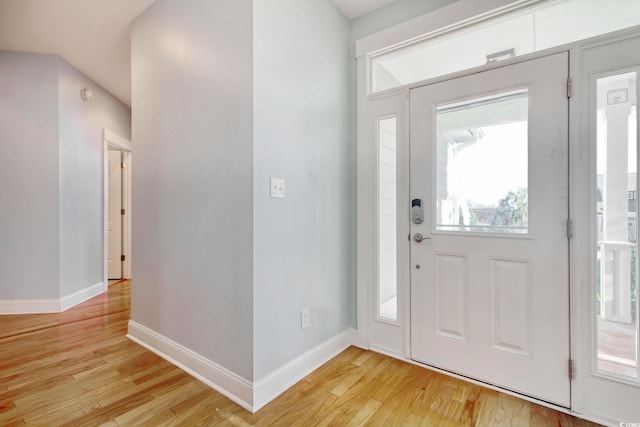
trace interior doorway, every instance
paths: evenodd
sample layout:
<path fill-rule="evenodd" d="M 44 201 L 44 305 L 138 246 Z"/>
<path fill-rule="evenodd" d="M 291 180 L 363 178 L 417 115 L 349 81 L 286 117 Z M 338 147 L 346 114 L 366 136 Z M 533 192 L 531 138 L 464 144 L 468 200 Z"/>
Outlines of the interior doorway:
<path fill-rule="evenodd" d="M 131 210 L 131 180 L 132 150 L 131 141 L 104 128 L 103 133 L 103 157 L 104 161 L 103 176 L 104 187 L 103 192 L 104 217 L 103 226 L 104 245 L 103 252 L 104 266 L 103 271 L 105 290 L 110 279 L 131 279 Z"/>
<path fill-rule="evenodd" d="M 122 265 L 124 261 L 123 257 L 124 253 L 122 234 L 123 230 L 123 216 L 125 212 L 122 206 L 122 178 L 124 165 L 122 152 L 109 147 L 108 154 L 108 213 L 107 222 L 108 244 L 107 258 L 108 266 L 108 280 L 117 280 L 123 278 L 123 270 Z"/>

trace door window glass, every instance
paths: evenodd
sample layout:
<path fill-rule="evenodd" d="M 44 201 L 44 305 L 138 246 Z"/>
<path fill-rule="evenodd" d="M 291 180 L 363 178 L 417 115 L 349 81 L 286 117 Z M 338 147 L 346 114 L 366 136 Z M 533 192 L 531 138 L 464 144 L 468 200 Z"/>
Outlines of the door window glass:
<path fill-rule="evenodd" d="M 595 296 L 597 351 L 597 367 L 599 371 L 638 379 L 638 317 L 637 174 L 637 72 L 626 72 L 597 79 L 597 183 L 596 194 L 597 230 L 597 254 Z"/>
<path fill-rule="evenodd" d="M 437 140 L 435 189 L 436 230 L 441 231 L 524 234 L 528 233 L 529 202 L 528 191 L 528 92 L 526 88 L 473 99 L 458 103 L 440 105 L 436 106 Z"/>

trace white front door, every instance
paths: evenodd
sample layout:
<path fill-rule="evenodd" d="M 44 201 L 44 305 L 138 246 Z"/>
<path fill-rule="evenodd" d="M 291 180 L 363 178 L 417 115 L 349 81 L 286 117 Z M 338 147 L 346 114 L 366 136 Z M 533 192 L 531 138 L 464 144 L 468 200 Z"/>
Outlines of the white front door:
<path fill-rule="evenodd" d="M 568 101 L 567 96 L 568 52 L 502 67 L 410 90 L 410 108 L 411 278 L 411 358 L 417 361 L 558 405 L 570 407 L 570 383 L 568 365 L 570 359 L 568 245 L 567 229 L 568 209 Z"/>
<path fill-rule="evenodd" d="M 122 279 L 122 263 L 121 259 L 122 251 L 122 216 L 121 212 L 122 206 L 122 168 L 121 170 L 122 154 L 120 151 L 109 151 L 108 152 L 108 217 L 107 221 L 108 239 L 108 279 Z"/>

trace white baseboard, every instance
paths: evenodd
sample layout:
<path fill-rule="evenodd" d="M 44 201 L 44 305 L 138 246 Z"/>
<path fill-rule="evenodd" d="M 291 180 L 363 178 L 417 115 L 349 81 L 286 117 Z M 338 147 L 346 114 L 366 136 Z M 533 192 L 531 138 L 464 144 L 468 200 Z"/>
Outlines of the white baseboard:
<path fill-rule="evenodd" d="M 253 385 L 253 411 L 254 413 L 284 392 L 293 385 L 340 353 L 350 346 L 355 339 L 356 331 L 351 328 L 337 335 L 298 357 L 277 370 L 257 381 Z"/>
<path fill-rule="evenodd" d="M 205 358 L 185 347 L 135 322 L 130 319 L 127 337 L 185 371 L 227 397 L 247 410 L 252 411 L 253 396 L 252 383 L 249 381 Z"/>
<path fill-rule="evenodd" d="M 405 356 L 402 352 L 395 349 L 389 348 L 388 347 L 372 345 L 368 350 L 387 356 L 397 359 L 402 360 L 408 360 L 410 357 Z"/>
<path fill-rule="evenodd" d="M 130 319 L 127 337 L 192 375 L 252 413 L 256 412 L 303 378 L 350 346 L 355 336 L 355 331 L 350 329 L 339 334 L 300 356 L 263 378 L 253 383 L 201 356 L 181 345 L 131 320 Z"/>
<path fill-rule="evenodd" d="M 60 299 L 40 299 L 18 300 L 0 300 L 0 315 L 36 314 L 59 313 L 79 304 L 104 292 L 103 283 L 101 282 L 88 288 L 84 289 Z"/>
<path fill-rule="evenodd" d="M 585 412 L 571 412 L 571 415 L 575 416 L 582 419 L 604 426 L 615 427 L 622 426 L 628 423 L 630 425 L 638 425 L 633 422 L 623 422 L 613 419 L 613 417 L 609 415 L 605 415 L 595 412 L 588 410 L 583 411 Z"/>
<path fill-rule="evenodd" d="M 103 281 L 88 288 L 86 288 L 67 296 L 60 299 L 60 312 L 66 311 L 70 308 L 75 306 L 104 292 L 105 292 Z"/>
<path fill-rule="evenodd" d="M 0 300 L 0 315 L 36 314 L 55 313 L 60 313 L 60 301 L 57 299 L 31 299 L 29 300 Z"/>

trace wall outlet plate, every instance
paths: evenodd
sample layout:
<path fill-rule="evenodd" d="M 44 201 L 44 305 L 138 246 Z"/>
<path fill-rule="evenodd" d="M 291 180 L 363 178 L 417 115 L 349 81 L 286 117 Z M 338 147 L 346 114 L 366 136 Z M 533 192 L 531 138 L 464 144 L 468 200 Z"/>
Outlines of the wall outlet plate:
<path fill-rule="evenodd" d="M 310 326 L 310 317 L 309 308 L 306 308 L 301 311 L 301 327 L 302 329 L 306 328 Z"/>
<path fill-rule="evenodd" d="M 273 198 L 281 198 L 281 199 L 285 198 L 285 179 L 270 177 L 270 197 Z"/>

